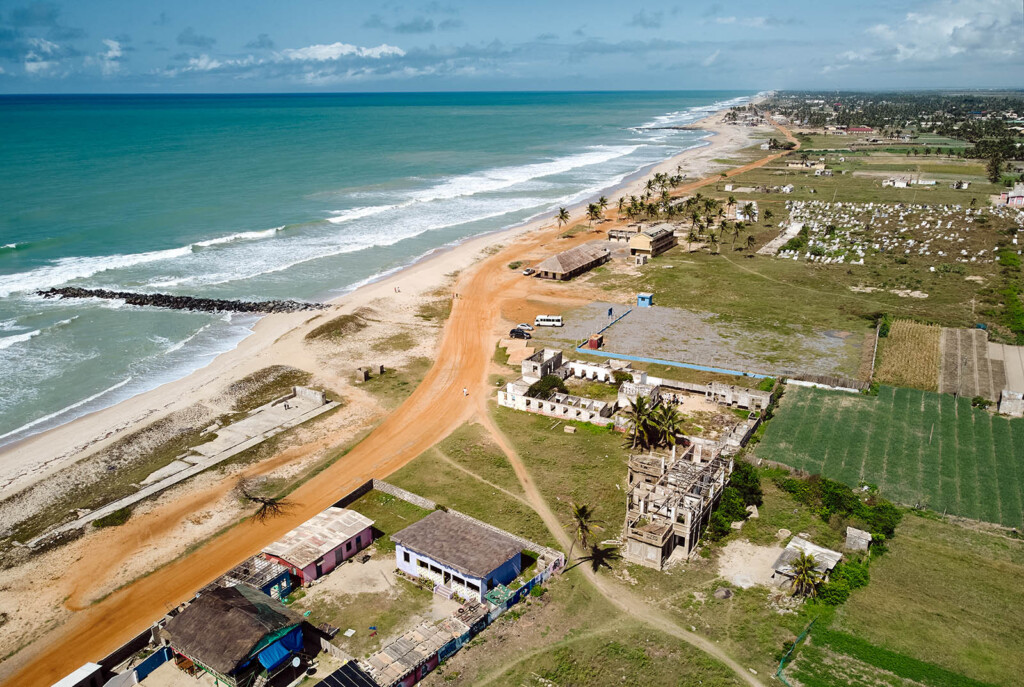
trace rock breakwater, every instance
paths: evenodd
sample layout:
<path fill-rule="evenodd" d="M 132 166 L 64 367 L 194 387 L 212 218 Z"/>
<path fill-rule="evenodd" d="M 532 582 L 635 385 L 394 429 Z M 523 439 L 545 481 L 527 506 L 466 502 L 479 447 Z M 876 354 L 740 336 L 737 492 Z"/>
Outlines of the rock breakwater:
<path fill-rule="evenodd" d="M 125 292 L 102 289 L 88 289 L 76 287 L 63 287 L 37 291 L 37 295 L 47 298 L 93 298 L 113 300 L 122 300 L 129 305 L 157 307 L 171 309 L 213 312 L 264 313 L 285 313 L 326 309 L 326 304 L 288 300 L 248 301 L 202 298 L 167 294 Z"/>

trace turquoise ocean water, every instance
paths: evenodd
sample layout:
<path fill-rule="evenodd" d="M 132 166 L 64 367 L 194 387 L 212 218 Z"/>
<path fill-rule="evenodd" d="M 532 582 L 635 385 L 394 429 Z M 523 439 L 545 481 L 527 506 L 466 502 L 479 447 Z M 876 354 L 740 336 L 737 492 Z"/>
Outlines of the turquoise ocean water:
<path fill-rule="evenodd" d="M 43 300 L 33 290 L 70 285 L 227 298 L 328 299 L 412 262 L 435 249 L 475 235 L 508 227 L 597 195 L 635 172 L 702 142 L 700 132 L 652 128 L 689 123 L 724 105 L 745 102 L 750 92 L 404 94 L 234 96 L 112 96 L 0 97 L 0 396 L 0 446 L 189 374 L 246 337 L 254 317 L 134 308 L 115 302 Z"/>

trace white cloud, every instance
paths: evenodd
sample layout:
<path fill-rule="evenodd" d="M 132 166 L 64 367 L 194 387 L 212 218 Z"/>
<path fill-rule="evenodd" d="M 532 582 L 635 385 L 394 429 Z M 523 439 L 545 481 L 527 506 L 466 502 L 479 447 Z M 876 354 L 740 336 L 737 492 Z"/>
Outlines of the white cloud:
<path fill-rule="evenodd" d="M 363 47 L 337 42 L 332 44 L 318 44 L 296 49 L 287 49 L 280 52 L 281 57 L 288 60 L 321 62 L 337 60 L 342 57 L 351 56 L 374 59 L 392 56 L 403 57 L 406 53 L 400 48 L 386 44 L 382 44 L 374 47 Z"/>
<path fill-rule="evenodd" d="M 701 61 L 701 65 L 704 67 L 709 67 L 713 65 L 716 61 L 720 54 L 721 50 L 715 50 L 712 54 L 708 56 Z"/>
<path fill-rule="evenodd" d="M 123 51 L 119 42 L 112 39 L 103 39 L 102 43 L 107 47 L 106 51 L 97 55 L 101 70 L 104 76 L 109 76 L 119 71 L 121 65 L 120 61 L 123 55 Z"/>
<path fill-rule="evenodd" d="M 32 76 L 39 76 L 51 73 L 59 66 L 60 60 L 56 57 L 60 51 L 60 46 L 53 42 L 40 38 L 30 38 L 29 43 L 32 47 L 24 56 L 23 64 L 25 72 Z"/>

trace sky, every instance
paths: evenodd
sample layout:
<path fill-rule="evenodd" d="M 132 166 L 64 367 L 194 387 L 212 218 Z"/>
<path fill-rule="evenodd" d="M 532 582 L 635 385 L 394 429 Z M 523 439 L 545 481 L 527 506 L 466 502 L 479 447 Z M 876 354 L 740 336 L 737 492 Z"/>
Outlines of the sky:
<path fill-rule="evenodd" d="M 623 2 L 448 0 L 360 2 L 345 0 L 82 0 L 65 2 L 0 0 L 0 93 L 360 92 L 393 91 L 564 90 L 1024 88 L 1024 2 L 1020 0 L 863 0 L 836 3 L 830 0 Z"/>

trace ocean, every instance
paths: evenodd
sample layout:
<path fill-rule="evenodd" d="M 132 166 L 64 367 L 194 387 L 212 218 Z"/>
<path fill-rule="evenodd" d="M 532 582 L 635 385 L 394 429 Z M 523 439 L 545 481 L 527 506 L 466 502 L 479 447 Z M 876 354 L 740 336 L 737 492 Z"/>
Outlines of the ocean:
<path fill-rule="evenodd" d="M 596 196 L 644 168 L 702 143 L 700 132 L 662 128 L 688 124 L 723 106 L 745 102 L 753 93 L 720 91 L 687 92 L 101 96 L 0 96 L 0 315 L 0 445 L 10 443 L 182 377 L 238 344 L 251 330 L 256 317 L 130 307 L 119 302 L 44 300 L 35 290 L 68 285 L 234 299 L 329 299 L 409 264 L 439 248 L 481 234 L 506 228 Z"/>

